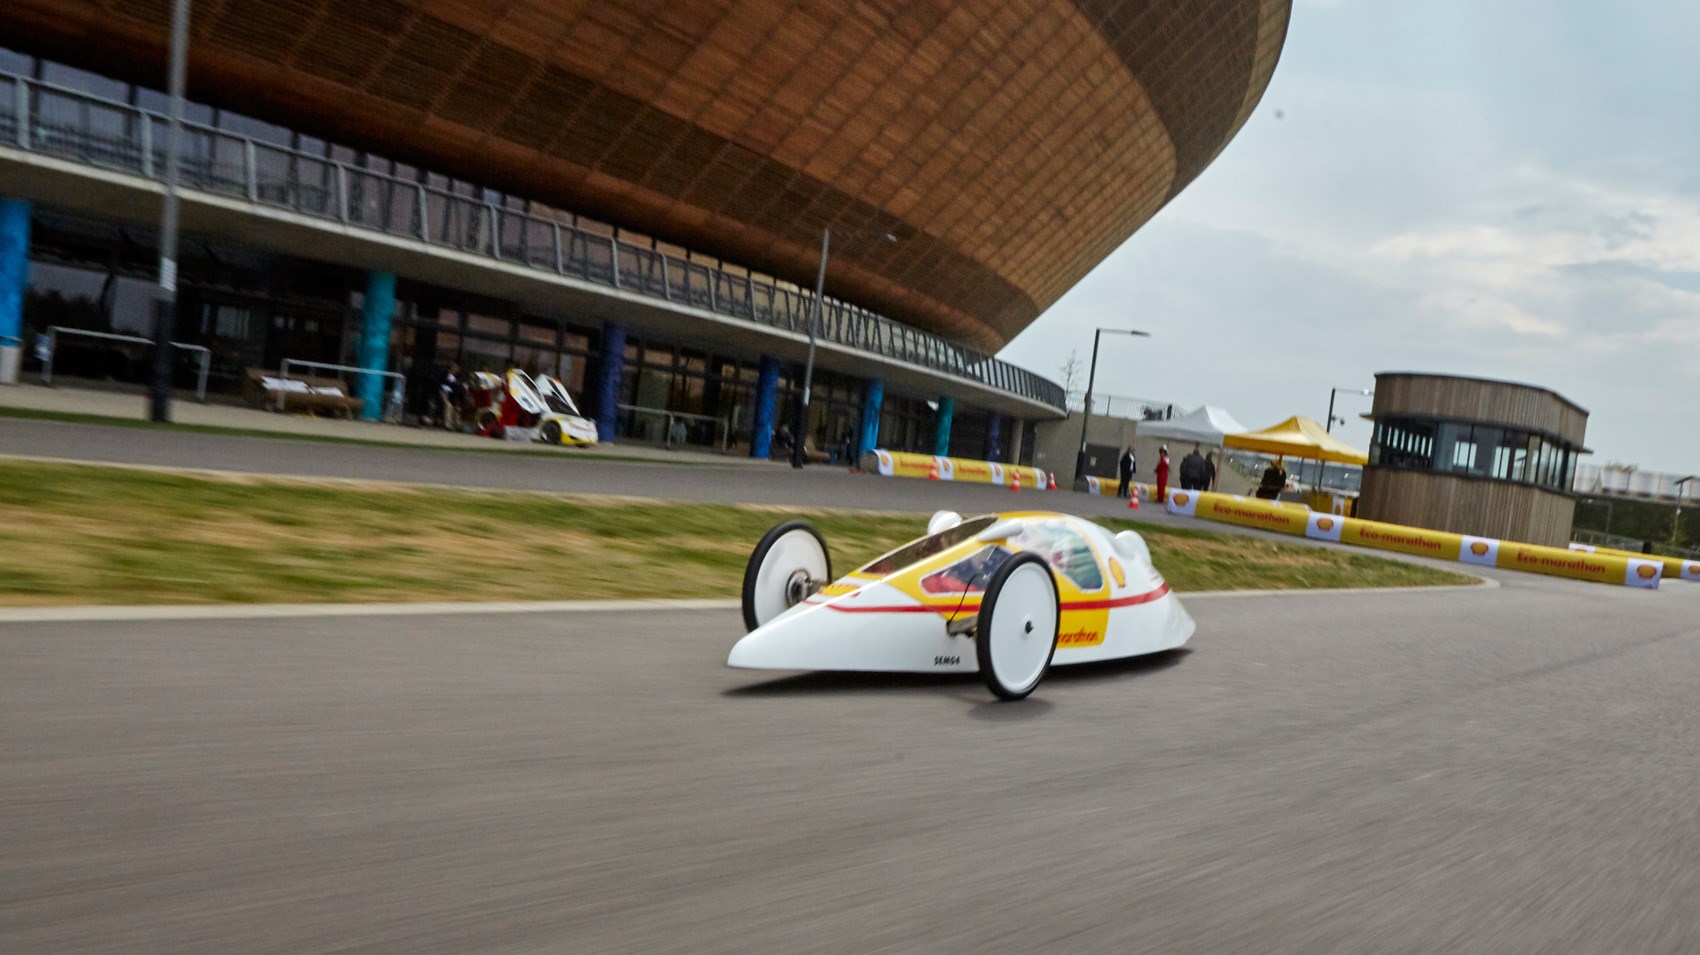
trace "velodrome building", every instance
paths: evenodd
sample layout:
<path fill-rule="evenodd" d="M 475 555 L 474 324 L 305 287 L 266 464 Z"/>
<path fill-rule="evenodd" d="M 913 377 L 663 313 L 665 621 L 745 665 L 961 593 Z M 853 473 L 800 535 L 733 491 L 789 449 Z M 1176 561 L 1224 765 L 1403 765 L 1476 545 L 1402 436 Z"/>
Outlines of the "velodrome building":
<path fill-rule="evenodd" d="M 213 391 L 236 392 L 246 370 L 302 359 L 404 373 L 410 410 L 426 408 L 437 370 L 453 359 L 466 371 L 514 366 L 562 376 L 609 440 L 660 441 L 660 411 L 689 416 L 688 442 L 767 453 L 771 426 L 797 407 L 822 230 L 832 230 L 808 441 L 817 449 L 854 444 L 1014 460 L 1030 454 L 1032 425 L 1065 415 L 1061 386 L 992 356 L 1199 174 L 1247 121 L 1267 85 L 1286 37 L 1290 0 L 874 0 L 842 4 L 773 0 L 521 0 L 500 4 L 423 0 L 195 0 L 191 30 L 177 341 L 211 349 Z M 148 335 L 164 162 L 169 0 L 7 0 L 0 24 L 0 347 L 18 347 L 47 326 Z M 146 363 L 66 336 L 57 359 L 60 374 L 143 381 Z"/>

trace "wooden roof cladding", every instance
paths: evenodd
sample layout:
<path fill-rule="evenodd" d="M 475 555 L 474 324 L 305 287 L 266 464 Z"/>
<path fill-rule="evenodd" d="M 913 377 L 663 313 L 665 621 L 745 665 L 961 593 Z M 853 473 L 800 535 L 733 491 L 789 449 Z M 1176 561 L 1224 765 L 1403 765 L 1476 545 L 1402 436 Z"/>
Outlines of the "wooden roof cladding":
<path fill-rule="evenodd" d="M 726 0 L 196 0 L 190 94 L 226 108 L 577 211 L 811 285 L 823 226 L 834 230 L 828 292 L 988 351 L 1005 344 L 1193 179 L 1233 136 L 1263 93 L 1285 38 L 1288 0 Z M 8 0 L 9 44 L 140 83 L 161 84 L 169 0 Z"/>
<path fill-rule="evenodd" d="M 1537 386 L 1487 379 L 1415 373 L 1377 373 L 1372 417 L 1404 414 L 1455 419 L 1517 427 L 1557 436 L 1579 448 L 1583 447 L 1588 411 L 1553 391 Z"/>

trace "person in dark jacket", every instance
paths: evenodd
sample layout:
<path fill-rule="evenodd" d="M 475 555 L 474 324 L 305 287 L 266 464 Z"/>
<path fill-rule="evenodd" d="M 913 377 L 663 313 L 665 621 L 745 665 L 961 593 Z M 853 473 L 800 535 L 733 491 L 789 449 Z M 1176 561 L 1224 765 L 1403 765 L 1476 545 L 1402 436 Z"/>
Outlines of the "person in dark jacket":
<path fill-rule="evenodd" d="M 1213 453 L 1205 456 L 1204 482 L 1200 489 L 1208 491 L 1214 490 L 1216 477 L 1216 467 Z"/>
<path fill-rule="evenodd" d="M 1278 499 L 1281 492 L 1286 488 L 1287 474 L 1279 458 L 1271 461 L 1264 473 L 1259 487 L 1257 491 L 1257 497 L 1272 500 Z"/>
<path fill-rule="evenodd" d="M 1184 457 L 1179 468 L 1181 489 L 1195 491 L 1204 489 L 1204 477 L 1205 463 L 1197 445 Z"/>
<path fill-rule="evenodd" d="M 1125 449 L 1119 460 L 1118 467 L 1119 482 L 1117 492 L 1117 498 L 1124 498 L 1129 495 L 1130 485 L 1136 466 L 1136 460 L 1133 448 L 1130 444 Z"/>

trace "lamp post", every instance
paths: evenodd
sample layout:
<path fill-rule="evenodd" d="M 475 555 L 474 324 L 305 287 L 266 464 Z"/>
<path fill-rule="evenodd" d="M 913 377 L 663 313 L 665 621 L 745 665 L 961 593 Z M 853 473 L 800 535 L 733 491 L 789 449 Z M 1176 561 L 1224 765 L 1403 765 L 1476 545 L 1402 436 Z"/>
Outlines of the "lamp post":
<path fill-rule="evenodd" d="M 165 193 L 162 210 L 159 251 L 158 280 L 155 308 L 152 366 L 149 389 L 149 417 L 152 422 L 169 423 L 172 392 L 172 339 L 176 306 L 179 203 L 177 192 L 180 162 L 182 121 L 184 105 L 190 0 L 173 0 L 168 89 L 170 102 L 166 156 Z M 152 121 L 144 116 L 143 123 Z"/>
<path fill-rule="evenodd" d="M 1344 392 L 1368 397 L 1374 394 L 1373 390 L 1353 388 L 1331 388 L 1327 420 L 1325 424 L 1325 431 L 1331 435 L 1332 425 L 1335 421 L 1334 413 L 1335 401 L 1337 393 Z M 1322 480 L 1325 462 L 1319 458 L 1318 463 L 1317 479 L 1315 483 L 1316 488 L 1320 491 L 1322 486 Z M 1346 419 L 1340 419 L 1343 425 Z"/>
<path fill-rule="evenodd" d="M 1151 337 L 1149 332 L 1138 330 L 1110 328 L 1096 328 L 1094 334 L 1094 341 L 1089 371 L 1088 387 L 1085 396 L 1081 434 L 1074 474 L 1073 484 L 1077 489 L 1084 479 L 1084 471 L 1086 464 L 1089 420 L 1091 416 L 1091 401 L 1095 383 L 1096 360 L 1098 356 L 1100 338 L 1103 333 L 1122 334 L 1138 337 Z"/>
<path fill-rule="evenodd" d="M 793 468 L 801 469 L 805 464 L 805 444 L 809 415 L 818 326 L 824 309 L 824 279 L 828 260 L 831 232 L 830 226 L 823 229 L 816 290 L 808 328 L 808 344 L 802 395 L 795 418 L 791 464 Z M 897 242 L 896 234 L 887 232 L 882 235 L 885 242 Z"/>

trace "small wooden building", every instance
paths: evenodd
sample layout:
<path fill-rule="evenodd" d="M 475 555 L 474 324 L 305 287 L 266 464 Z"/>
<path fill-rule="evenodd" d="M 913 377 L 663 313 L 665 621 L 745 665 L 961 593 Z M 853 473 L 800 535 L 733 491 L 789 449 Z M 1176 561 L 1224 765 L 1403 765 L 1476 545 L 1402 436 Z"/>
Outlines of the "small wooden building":
<path fill-rule="evenodd" d="M 1357 511 L 1359 517 L 1427 528 L 1562 547 L 1570 541 L 1574 504 L 1570 489 L 1578 456 L 1589 452 L 1583 444 L 1588 412 L 1550 389 L 1488 379 L 1401 372 L 1378 373 L 1373 408 L 1374 431 Z"/>

